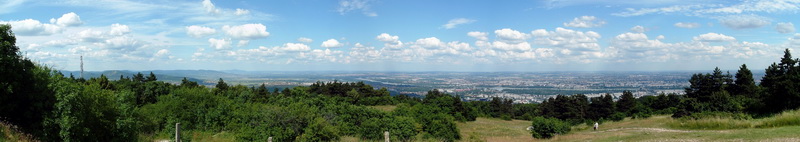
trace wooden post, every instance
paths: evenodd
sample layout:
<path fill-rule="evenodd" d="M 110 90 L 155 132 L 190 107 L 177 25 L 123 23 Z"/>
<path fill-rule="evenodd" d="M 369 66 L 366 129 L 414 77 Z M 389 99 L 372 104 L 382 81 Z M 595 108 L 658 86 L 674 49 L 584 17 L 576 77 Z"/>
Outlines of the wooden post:
<path fill-rule="evenodd" d="M 386 131 L 384 132 L 385 142 L 390 142 L 390 138 L 389 131 Z"/>
<path fill-rule="evenodd" d="M 273 137 L 268 137 L 268 142 L 273 142 Z"/>
<path fill-rule="evenodd" d="M 177 142 L 181 142 L 180 135 L 180 123 L 176 123 L 175 126 L 175 130 L 176 128 L 175 133 L 175 141 Z"/>

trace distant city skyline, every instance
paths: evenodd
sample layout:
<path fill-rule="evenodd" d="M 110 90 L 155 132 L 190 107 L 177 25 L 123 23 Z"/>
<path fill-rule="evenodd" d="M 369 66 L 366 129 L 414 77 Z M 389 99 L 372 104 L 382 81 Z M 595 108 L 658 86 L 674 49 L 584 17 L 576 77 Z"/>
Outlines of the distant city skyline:
<path fill-rule="evenodd" d="M 654 71 L 711 70 L 715 67 L 734 72 L 743 63 L 755 72 L 762 72 L 768 65 L 780 60 L 784 49 L 789 48 L 799 58 L 800 36 L 792 23 L 799 23 L 800 0 L 767 0 L 721 1 L 712 0 L 664 1 L 548 0 L 514 1 L 479 0 L 463 1 L 454 0 L 432 1 L 413 0 L 405 1 L 367 0 L 311 1 L 306 0 L 284 1 L 250 1 L 192 0 L 156 1 L 121 0 L 0 0 L 0 24 L 10 24 L 17 37 L 17 45 L 26 57 L 61 70 L 80 70 L 80 56 L 84 57 L 85 69 L 90 71 L 113 70 L 236 70 L 259 71 L 391 71 L 522 72 L 561 71 Z"/>

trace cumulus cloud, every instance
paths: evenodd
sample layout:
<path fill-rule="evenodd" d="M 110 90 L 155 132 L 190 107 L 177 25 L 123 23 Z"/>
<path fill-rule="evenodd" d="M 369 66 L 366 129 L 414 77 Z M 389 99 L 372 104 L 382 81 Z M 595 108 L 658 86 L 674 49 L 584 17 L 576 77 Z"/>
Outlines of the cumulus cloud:
<path fill-rule="evenodd" d="M 775 28 L 776 31 L 780 33 L 793 33 L 795 32 L 795 28 L 793 24 L 794 23 L 789 22 L 787 23 L 778 23 L 776 27 Z"/>
<path fill-rule="evenodd" d="M 344 45 L 337 40 L 335 39 L 330 39 L 325 41 L 321 44 L 321 47 L 328 48 L 332 48 L 341 47 Z"/>
<path fill-rule="evenodd" d="M 186 33 L 191 37 L 197 38 L 201 38 L 206 36 L 211 35 L 216 33 L 216 30 L 208 27 L 199 26 L 195 25 L 190 26 L 185 27 L 186 29 Z"/>
<path fill-rule="evenodd" d="M 169 50 L 165 49 L 161 49 L 157 51 L 154 55 L 154 56 L 158 57 L 167 55 L 169 54 Z"/>
<path fill-rule="evenodd" d="M 631 28 L 630 31 L 633 32 L 641 33 L 645 32 L 646 29 L 644 27 L 640 26 L 637 25 L 637 26 Z"/>
<path fill-rule="evenodd" d="M 237 47 L 241 47 L 246 46 L 249 44 L 249 40 L 239 40 L 238 44 L 237 42 Z"/>
<path fill-rule="evenodd" d="M 25 20 L 5 22 L 0 22 L 0 23 L 5 24 L 10 24 L 12 27 L 12 29 L 16 35 L 21 36 L 45 36 L 60 33 L 64 30 L 60 27 L 56 25 L 51 24 L 41 23 L 40 21 L 31 19 L 25 19 Z"/>
<path fill-rule="evenodd" d="M 57 19 L 51 19 L 50 22 L 56 24 L 60 26 L 66 27 L 77 26 L 82 25 L 83 23 L 80 18 L 81 17 L 73 12 L 71 12 L 69 13 L 63 14 L 62 17 L 61 17 Z"/>
<path fill-rule="evenodd" d="M 478 40 L 487 41 L 488 39 L 488 33 L 484 32 L 472 31 L 473 32 L 468 32 L 467 35 L 474 38 Z"/>
<path fill-rule="evenodd" d="M 394 48 L 398 48 L 403 46 L 403 43 L 400 41 L 398 36 L 394 36 L 386 33 L 381 33 L 380 35 L 376 36 L 376 39 L 379 41 L 384 42 L 384 45 L 387 47 Z"/>
<path fill-rule="evenodd" d="M 360 11 L 366 16 L 373 17 L 378 16 L 376 12 L 375 12 L 370 9 L 372 1 L 370 0 L 340 0 L 339 2 L 339 6 L 336 10 L 342 15 L 343 15 L 352 11 Z"/>
<path fill-rule="evenodd" d="M 212 47 L 218 50 L 223 50 L 232 48 L 231 47 L 231 43 L 232 43 L 231 39 L 223 39 L 209 38 L 208 41 L 210 43 L 210 47 Z"/>
<path fill-rule="evenodd" d="M 549 31 L 542 29 L 538 29 L 531 32 L 534 39 L 534 43 L 538 45 L 542 45 L 554 47 L 558 47 L 565 48 L 573 50 L 586 51 L 595 51 L 599 50 L 600 46 L 597 42 L 599 38 L 601 38 L 600 34 L 592 31 L 584 32 L 561 28 L 559 27 L 553 31 Z"/>
<path fill-rule="evenodd" d="M 261 24 L 243 24 L 245 25 L 233 26 L 226 25 L 222 27 L 222 28 L 225 33 L 230 36 L 239 39 L 248 39 L 250 40 L 263 38 L 267 37 L 271 34 L 270 33 L 266 31 L 266 26 L 265 26 Z"/>
<path fill-rule="evenodd" d="M 418 45 L 425 48 L 437 48 L 444 44 L 438 38 L 434 37 L 428 37 L 430 38 L 426 38 L 415 40 L 417 41 L 413 43 L 416 45 Z"/>
<path fill-rule="evenodd" d="M 794 13 L 800 11 L 800 1 L 772 0 L 754 0 L 752 1 L 739 1 L 728 4 L 704 4 L 682 5 L 676 5 L 664 7 L 650 8 L 641 8 L 637 9 L 631 8 L 626 9 L 624 12 L 614 13 L 612 15 L 625 17 L 646 15 L 651 14 L 681 14 L 695 16 L 701 16 L 713 14 L 731 14 L 754 13 L 764 12 L 769 13 L 785 12 Z"/>
<path fill-rule="evenodd" d="M 448 29 L 452 29 L 456 27 L 457 25 L 466 24 L 472 23 L 476 21 L 477 20 L 462 18 L 458 18 L 450 20 L 449 20 L 447 24 L 442 25 L 443 28 Z"/>
<path fill-rule="evenodd" d="M 296 40 L 299 42 L 308 43 L 313 42 L 313 40 L 309 38 L 303 37 L 301 37 Z"/>
<path fill-rule="evenodd" d="M 707 33 L 705 34 L 704 34 L 694 37 L 693 38 L 694 41 L 709 42 L 719 42 L 729 41 L 733 41 L 737 40 L 733 37 L 722 34 L 714 33 Z"/>
<path fill-rule="evenodd" d="M 203 0 L 202 3 L 203 8 L 205 9 L 207 13 L 212 14 L 219 14 L 220 12 L 220 10 L 216 8 L 214 4 L 209 0 Z"/>
<path fill-rule="evenodd" d="M 699 23 L 685 22 L 679 22 L 674 24 L 675 27 L 686 28 L 697 28 L 701 26 Z"/>
<path fill-rule="evenodd" d="M 568 23 L 563 23 L 564 26 L 578 28 L 588 28 L 599 27 L 605 24 L 606 22 L 600 19 L 593 16 L 580 16 L 582 17 L 577 17 L 573 19 L 574 20 Z"/>
<path fill-rule="evenodd" d="M 124 35 L 130 33 L 131 31 L 127 25 L 124 25 L 116 23 L 111 25 L 111 30 L 109 31 L 109 35 L 115 36 Z"/>
<path fill-rule="evenodd" d="M 289 51 L 293 52 L 304 51 L 309 51 L 310 49 L 311 48 L 307 45 L 300 43 L 287 43 L 282 46 L 277 48 L 278 50 L 283 51 Z"/>
<path fill-rule="evenodd" d="M 246 15 L 250 13 L 250 11 L 245 9 L 241 9 L 237 8 L 234 14 L 237 15 Z"/>
<path fill-rule="evenodd" d="M 528 35 L 524 33 L 514 30 L 506 28 L 505 29 L 495 30 L 495 34 L 498 38 L 500 40 L 504 42 L 515 43 L 519 43 L 523 42 L 528 39 Z"/>
<path fill-rule="evenodd" d="M 723 17 L 719 19 L 720 23 L 729 28 L 736 29 L 749 29 L 762 27 L 770 24 L 769 20 L 765 17 L 763 17 L 755 15 L 736 15 L 732 16 L 729 16 Z"/>
<path fill-rule="evenodd" d="M 493 47 L 500 50 L 511 51 L 526 51 L 531 49 L 531 45 L 527 42 L 515 43 L 508 43 L 499 41 L 495 41 L 492 43 L 492 47 Z"/>

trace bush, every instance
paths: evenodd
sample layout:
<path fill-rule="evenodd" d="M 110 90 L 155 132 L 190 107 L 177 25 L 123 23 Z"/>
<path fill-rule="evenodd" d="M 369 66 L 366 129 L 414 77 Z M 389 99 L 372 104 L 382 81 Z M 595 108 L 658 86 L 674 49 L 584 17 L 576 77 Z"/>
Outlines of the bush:
<path fill-rule="evenodd" d="M 570 124 L 566 123 L 561 120 L 554 118 L 535 117 L 532 122 L 532 126 L 531 133 L 533 137 L 538 138 L 550 138 L 558 134 L 565 134 L 569 132 L 570 130 Z"/>
<path fill-rule="evenodd" d="M 612 114 L 609 119 L 613 121 L 620 121 L 625 119 L 626 115 L 626 114 L 621 112 L 617 112 L 613 114 Z"/>
<path fill-rule="evenodd" d="M 503 120 L 510 121 L 512 120 L 511 116 L 507 114 L 504 114 L 499 117 Z"/>

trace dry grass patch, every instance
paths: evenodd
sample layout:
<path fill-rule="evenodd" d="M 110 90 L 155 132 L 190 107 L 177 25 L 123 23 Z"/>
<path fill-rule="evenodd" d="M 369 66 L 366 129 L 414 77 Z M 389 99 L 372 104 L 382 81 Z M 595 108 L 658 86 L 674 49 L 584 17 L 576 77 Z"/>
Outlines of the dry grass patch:
<path fill-rule="evenodd" d="M 520 120 L 516 120 L 508 121 L 495 118 L 477 118 L 476 121 L 467 122 L 461 123 L 457 123 L 462 139 L 461 141 L 502 141 L 506 142 L 525 141 L 531 141 L 536 140 L 531 136 L 530 132 L 525 129 L 531 125 L 531 121 Z"/>

